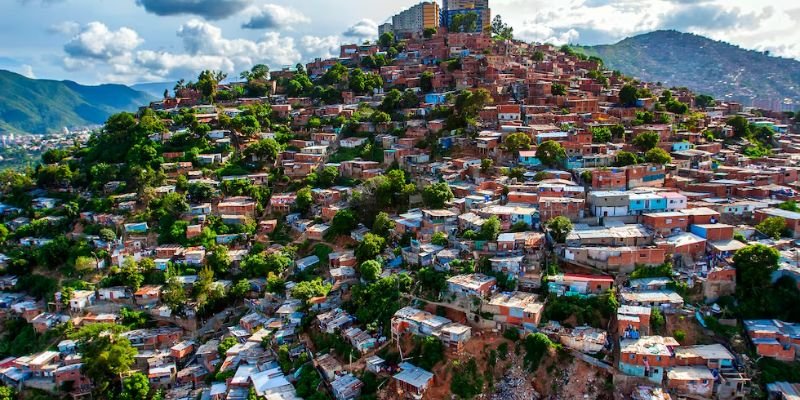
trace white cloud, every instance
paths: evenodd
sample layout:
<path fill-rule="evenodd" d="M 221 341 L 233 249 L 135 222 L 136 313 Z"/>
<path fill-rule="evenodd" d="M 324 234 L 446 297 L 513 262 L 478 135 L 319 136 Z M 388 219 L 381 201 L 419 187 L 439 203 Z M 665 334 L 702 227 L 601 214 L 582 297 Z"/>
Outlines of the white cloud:
<path fill-rule="evenodd" d="M 249 29 L 264 29 L 268 30 L 281 29 L 289 29 L 298 24 L 309 23 L 311 20 L 298 10 L 274 4 L 265 4 L 259 7 L 254 7 L 249 10 L 250 16 L 248 22 L 242 24 L 242 28 Z"/>
<path fill-rule="evenodd" d="M 72 71 L 90 68 L 98 68 L 104 80 L 123 83 L 194 77 L 199 71 L 206 69 L 220 70 L 232 76 L 259 63 L 263 63 L 275 67 L 294 64 L 303 60 L 300 53 L 295 46 L 295 39 L 286 37 L 277 32 L 266 32 L 259 40 L 236 39 L 228 39 L 224 37 L 221 28 L 198 19 L 192 19 L 181 26 L 176 33 L 183 42 L 183 52 L 158 51 L 147 49 L 137 49 L 140 40 L 130 40 L 131 37 L 138 37 L 134 31 L 124 33 L 123 37 L 129 39 L 112 42 L 117 46 L 111 46 L 108 40 L 94 42 L 92 46 L 85 42 L 97 32 L 103 32 L 99 25 L 84 31 L 93 33 L 74 38 L 64 47 L 68 55 L 64 60 L 64 68 Z M 116 33 L 108 32 L 105 36 L 118 37 L 121 30 Z"/>
<path fill-rule="evenodd" d="M 300 54 L 295 48 L 293 38 L 283 36 L 277 32 L 266 32 L 258 42 L 245 39 L 227 39 L 223 37 L 221 29 L 209 23 L 195 19 L 187 22 L 179 28 L 178 35 L 183 41 L 185 50 L 190 54 L 197 55 L 210 55 L 223 56 L 246 63 L 255 64 L 253 60 L 263 63 L 274 65 L 292 64 L 299 60 Z"/>
<path fill-rule="evenodd" d="M 319 57 L 324 59 L 333 57 L 338 55 L 341 43 L 341 39 L 336 36 L 330 36 L 320 37 L 307 35 L 302 37 L 300 42 L 303 54 L 309 58 L 314 58 Z"/>
<path fill-rule="evenodd" d="M 74 21 L 62 21 L 64 22 L 57 23 L 50 26 L 47 30 L 49 33 L 73 36 L 80 32 L 81 27 L 79 23 Z"/>
<path fill-rule="evenodd" d="M 123 27 L 115 31 L 110 30 L 105 24 L 95 21 L 88 24 L 64 46 L 64 50 L 70 57 L 79 58 L 90 58 L 102 60 L 106 60 L 126 54 L 138 47 L 143 41 L 135 31 L 127 27 Z"/>
<path fill-rule="evenodd" d="M 18 72 L 20 74 L 28 78 L 32 79 L 36 79 L 36 76 L 31 65 L 27 64 L 24 64 L 19 67 Z"/>
<path fill-rule="evenodd" d="M 343 36 L 353 38 L 360 40 L 367 40 L 376 39 L 378 36 L 378 25 L 375 21 L 368 19 L 363 19 L 348 27 L 342 34 Z"/>

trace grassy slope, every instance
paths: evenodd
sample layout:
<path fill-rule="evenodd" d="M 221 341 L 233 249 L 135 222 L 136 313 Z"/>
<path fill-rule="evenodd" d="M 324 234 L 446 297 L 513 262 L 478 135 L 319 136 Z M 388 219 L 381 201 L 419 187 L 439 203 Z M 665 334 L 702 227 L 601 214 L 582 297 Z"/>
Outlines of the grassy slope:
<path fill-rule="evenodd" d="M 134 111 L 138 106 L 147 104 L 151 97 L 122 85 L 83 86 L 74 82 L 30 79 L 14 73 L 0 70 L 0 109 L 0 131 L 5 130 L 16 132 L 45 133 L 58 130 L 65 126 L 77 126 L 103 123 L 108 116 L 118 111 Z"/>

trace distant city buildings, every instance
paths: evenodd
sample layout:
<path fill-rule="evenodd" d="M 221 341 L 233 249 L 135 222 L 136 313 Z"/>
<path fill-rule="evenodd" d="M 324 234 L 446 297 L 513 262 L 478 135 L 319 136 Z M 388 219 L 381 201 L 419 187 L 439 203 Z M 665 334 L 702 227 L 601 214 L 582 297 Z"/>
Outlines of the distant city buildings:
<path fill-rule="evenodd" d="M 491 11 L 489 7 L 489 0 L 443 0 L 440 25 L 450 27 L 454 18 L 458 15 L 467 14 L 474 11 L 477 15 L 477 20 L 475 32 L 481 32 L 490 26 L 491 22 Z"/>
<path fill-rule="evenodd" d="M 397 36 L 406 36 L 416 34 L 422 34 L 424 30 L 429 28 L 438 29 L 440 25 L 440 8 L 438 3 L 434 1 L 426 1 L 415 5 L 391 17 L 392 22 L 384 24 L 379 27 L 379 35 L 388 32 L 392 32 Z"/>

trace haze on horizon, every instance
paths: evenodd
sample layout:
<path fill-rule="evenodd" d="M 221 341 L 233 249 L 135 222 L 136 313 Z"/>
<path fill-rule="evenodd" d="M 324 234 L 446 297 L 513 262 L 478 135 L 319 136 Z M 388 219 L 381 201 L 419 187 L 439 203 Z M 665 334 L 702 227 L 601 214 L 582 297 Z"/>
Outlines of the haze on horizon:
<path fill-rule="evenodd" d="M 0 26 L 0 69 L 7 69 L 29 77 L 74 80 L 85 84 L 160 82 L 195 76 L 201 69 L 217 69 L 235 75 L 257 63 L 265 63 L 274 68 L 338 54 L 338 45 L 377 38 L 377 26 L 393 14 L 419 2 L 415 0 L 347 0 L 335 3 L 327 0 L 303 0 L 302 5 L 288 0 L 6 0 L 0 3 L 0 15 L 7 16 Z M 661 29 L 671 29 L 695 33 L 750 49 L 769 51 L 772 55 L 800 59 L 800 5 L 784 0 L 571 0 L 555 3 L 545 0 L 491 0 L 492 15 L 499 15 L 514 28 L 516 38 L 557 44 L 574 43 L 591 45 L 613 43 L 626 37 Z"/>

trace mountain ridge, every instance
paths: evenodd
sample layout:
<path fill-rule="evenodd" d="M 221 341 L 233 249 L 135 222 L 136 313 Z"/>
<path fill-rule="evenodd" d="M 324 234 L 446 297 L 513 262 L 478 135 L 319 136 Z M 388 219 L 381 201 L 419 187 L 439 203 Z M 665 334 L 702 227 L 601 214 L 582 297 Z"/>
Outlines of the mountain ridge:
<path fill-rule="evenodd" d="M 76 127 L 102 124 L 108 116 L 121 111 L 135 111 L 139 106 L 144 105 L 153 99 L 150 95 L 119 84 L 105 84 L 94 86 L 81 85 L 73 81 L 62 81 L 42 79 L 31 79 L 7 70 L 0 70 L 0 87 L 5 88 L 0 94 L 0 132 L 43 134 L 59 130 L 65 127 Z"/>
<path fill-rule="evenodd" d="M 667 86 L 684 86 L 700 93 L 710 94 L 715 97 L 743 101 L 745 105 L 768 106 L 774 108 L 786 99 L 791 99 L 794 104 L 800 104 L 800 60 L 772 56 L 765 52 L 745 49 L 722 41 L 718 41 L 699 35 L 671 30 L 660 30 L 626 38 L 614 44 L 589 46 L 572 46 L 575 50 L 590 56 L 596 56 L 603 59 L 607 68 L 618 70 L 625 74 L 647 81 L 660 82 Z"/>

